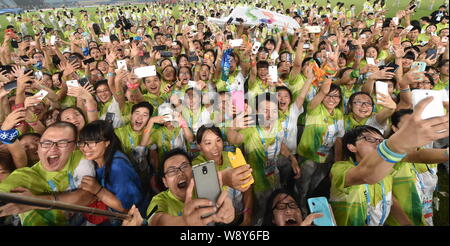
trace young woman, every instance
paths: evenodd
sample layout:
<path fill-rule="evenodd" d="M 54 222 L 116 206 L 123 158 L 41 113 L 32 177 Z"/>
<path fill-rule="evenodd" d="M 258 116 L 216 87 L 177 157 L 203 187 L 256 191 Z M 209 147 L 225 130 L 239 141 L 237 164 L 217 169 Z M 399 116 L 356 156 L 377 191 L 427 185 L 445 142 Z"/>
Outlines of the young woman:
<path fill-rule="evenodd" d="M 97 197 L 97 199 L 107 205 L 111 209 L 122 212 L 127 212 L 134 203 L 140 208 L 145 209 L 140 178 L 134 169 L 127 156 L 123 153 L 120 141 L 115 134 L 111 125 L 105 121 L 99 120 L 88 124 L 83 128 L 79 135 L 78 146 L 87 160 L 95 161 L 96 169 L 96 177 L 84 176 L 80 184 L 80 188 L 91 193 Z M 117 225 L 117 221 L 110 221 L 110 225 Z"/>

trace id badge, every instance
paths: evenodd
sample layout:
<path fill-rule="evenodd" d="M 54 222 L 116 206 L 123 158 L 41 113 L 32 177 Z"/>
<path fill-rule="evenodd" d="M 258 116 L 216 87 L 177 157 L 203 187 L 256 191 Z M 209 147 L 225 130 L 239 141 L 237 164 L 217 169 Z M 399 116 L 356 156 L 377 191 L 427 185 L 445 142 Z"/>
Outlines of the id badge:
<path fill-rule="evenodd" d="M 433 214 L 433 201 L 432 196 L 427 195 L 423 197 L 422 202 L 422 212 L 424 216 L 426 219 L 431 218 L 432 218 Z"/>
<path fill-rule="evenodd" d="M 270 176 L 276 174 L 278 170 L 276 166 L 276 165 L 275 161 L 271 160 L 267 160 L 265 164 L 265 170 L 264 168 L 265 176 Z"/>
<path fill-rule="evenodd" d="M 232 145 L 229 145 L 228 142 L 225 142 L 224 145 L 224 151 L 229 152 L 234 152 L 236 151 L 236 147 Z"/>

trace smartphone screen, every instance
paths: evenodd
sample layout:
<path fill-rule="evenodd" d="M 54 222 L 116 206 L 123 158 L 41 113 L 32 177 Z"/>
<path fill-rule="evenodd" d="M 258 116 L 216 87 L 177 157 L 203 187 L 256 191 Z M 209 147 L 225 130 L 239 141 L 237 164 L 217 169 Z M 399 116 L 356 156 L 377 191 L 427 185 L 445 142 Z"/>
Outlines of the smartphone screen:
<path fill-rule="evenodd" d="M 83 64 L 86 65 L 94 62 L 96 60 L 93 58 L 88 58 L 90 59 L 83 60 Z"/>
<path fill-rule="evenodd" d="M 82 86 L 82 88 L 85 84 L 89 83 L 89 80 L 88 79 L 84 77 L 85 78 L 81 78 L 79 81 L 80 86 Z"/>
<path fill-rule="evenodd" d="M 376 90 L 377 94 L 380 94 L 389 95 L 388 88 L 388 84 L 385 82 L 380 81 L 376 81 Z"/>
<path fill-rule="evenodd" d="M 433 98 L 432 102 L 431 102 L 427 105 L 423 111 L 422 116 L 421 114 L 422 119 L 426 119 L 434 117 L 444 116 L 446 114 L 445 113 L 442 101 L 442 95 L 441 91 L 434 90 L 430 90 L 414 89 L 416 90 L 412 90 L 412 99 L 413 107 L 415 107 L 419 102 L 428 97 L 432 96 Z"/>
<path fill-rule="evenodd" d="M 236 108 L 237 113 L 242 112 L 245 110 L 245 104 L 244 91 L 233 91 L 232 94 L 232 102 L 233 104 Z"/>
<path fill-rule="evenodd" d="M 4 90 L 9 91 L 14 89 L 17 88 L 17 81 L 15 80 L 13 81 L 8 83 L 3 86 Z"/>
<path fill-rule="evenodd" d="M 115 113 L 107 112 L 105 117 L 105 121 L 111 124 L 113 123 L 115 117 Z"/>
<path fill-rule="evenodd" d="M 208 161 L 192 167 L 195 184 L 195 186 L 198 198 L 207 199 L 211 201 L 215 204 L 220 196 L 221 190 L 217 173 L 214 161 Z"/>

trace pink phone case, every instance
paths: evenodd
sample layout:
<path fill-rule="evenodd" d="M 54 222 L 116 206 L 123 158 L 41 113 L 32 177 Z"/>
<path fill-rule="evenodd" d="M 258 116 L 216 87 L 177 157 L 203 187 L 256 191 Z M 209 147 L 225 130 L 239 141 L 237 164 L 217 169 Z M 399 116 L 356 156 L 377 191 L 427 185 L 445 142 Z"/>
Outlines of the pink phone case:
<path fill-rule="evenodd" d="M 244 92 L 242 91 L 233 91 L 232 94 L 232 102 L 236 107 L 237 112 L 243 112 L 245 107 L 244 96 Z"/>

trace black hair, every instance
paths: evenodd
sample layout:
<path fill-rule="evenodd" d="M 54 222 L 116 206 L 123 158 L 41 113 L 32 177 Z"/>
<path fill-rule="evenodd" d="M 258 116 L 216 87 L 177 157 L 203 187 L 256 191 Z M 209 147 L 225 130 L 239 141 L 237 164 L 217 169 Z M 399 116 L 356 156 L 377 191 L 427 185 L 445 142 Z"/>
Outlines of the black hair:
<path fill-rule="evenodd" d="M 293 96 L 291 91 L 288 87 L 284 86 L 277 86 L 276 88 L 276 92 L 279 92 L 280 90 L 284 90 L 288 92 L 291 99 L 291 104 L 292 102 Z"/>
<path fill-rule="evenodd" d="M 47 131 L 52 128 L 70 128 L 73 134 L 75 139 L 77 139 L 78 133 L 78 131 L 75 125 L 69 122 L 65 122 L 58 120 L 58 121 L 52 124 L 46 128 L 43 134 Z M 71 108 L 67 108 L 65 109 L 69 109 Z M 80 108 L 75 108 L 78 109 Z M 61 112 L 63 112 L 62 110 Z M 61 116 L 61 113 L 60 114 Z M 58 117 L 59 119 L 59 116 Z"/>
<path fill-rule="evenodd" d="M 61 123 L 68 123 L 73 125 L 72 123 L 66 122 L 61 120 L 61 116 L 63 113 L 64 112 L 71 109 L 75 110 L 82 115 L 85 122 L 86 124 L 87 120 L 86 122 L 86 117 L 83 112 L 79 107 L 73 106 L 71 107 L 69 107 L 62 109 L 58 115 L 57 119 L 57 124 L 58 122 Z M 50 126 L 52 126 L 56 123 L 55 123 Z"/>
<path fill-rule="evenodd" d="M 401 109 L 397 111 L 391 116 L 392 127 L 393 126 L 399 127 L 398 126 L 398 125 L 400 121 L 403 116 L 409 114 L 413 114 L 413 110 L 411 109 Z"/>
<path fill-rule="evenodd" d="M 435 84 L 435 82 L 433 78 L 430 74 L 426 73 L 423 74 L 429 79 L 429 80 L 432 86 L 436 85 Z"/>
<path fill-rule="evenodd" d="M 281 194 L 285 194 L 292 197 L 299 208 L 300 209 L 300 201 L 298 197 L 295 193 L 290 191 L 286 189 L 280 188 L 281 189 L 277 189 L 272 192 L 267 200 L 266 205 L 263 221 L 262 225 L 265 226 L 276 226 L 273 222 L 274 217 L 273 216 L 273 203 L 276 197 Z"/>
<path fill-rule="evenodd" d="M 146 108 L 150 111 L 149 112 L 150 117 L 153 113 L 154 108 L 153 107 L 149 102 L 144 101 L 133 105 L 132 108 L 131 113 L 135 113 L 133 112 L 139 108 Z"/>
<path fill-rule="evenodd" d="M 209 125 L 203 125 L 198 129 L 196 139 L 197 144 L 200 144 L 202 140 L 203 136 L 207 130 L 209 130 L 211 131 L 217 136 L 223 140 L 223 137 L 220 129 L 214 125 L 213 124 Z"/>
<path fill-rule="evenodd" d="M 186 66 L 183 66 L 179 68 L 176 75 L 177 75 L 178 78 L 179 76 L 182 68 L 183 68 L 187 69 L 190 75 L 191 80 L 193 78 L 191 69 L 190 68 Z"/>
<path fill-rule="evenodd" d="M 269 63 L 266 61 L 260 60 L 262 61 L 258 61 L 256 65 L 257 69 L 262 68 L 267 68 L 269 67 Z"/>
<path fill-rule="evenodd" d="M 364 134 L 362 133 L 376 133 L 380 135 L 380 137 L 384 135 L 377 129 L 373 127 L 367 125 L 363 125 L 361 126 L 357 126 L 351 129 L 347 132 L 345 134 L 342 140 L 342 145 L 344 157 L 345 160 L 349 160 L 350 158 L 354 161 L 356 161 L 356 158 L 355 153 L 351 152 L 347 147 L 348 144 L 355 145 L 355 144 L 359 137 L 360 137 Z"/>
<path fill-rule="evenodd" d="M 100 80 L 96 82 L 94 86 L 94 91 L 96 91 L 98 87 L 102 85 L 106 85 L 108 88 L 109 89 L 108 81 L 106 80 Z"/>
<path fill-rule="evenodd" d="M 160 164 L 159 173 L 160 177 L 163 178 L 164 176 L 164 166 L 166 161 L 174 156 L 181 155 L 185 157 L 188 161 L 190 165 L 192 161 L 189 155 L 184 149 L 180 148 L 175 148 L 164 154 L 162 161 Z"/>
<path fill-rule="evenodd" d="M 79 138 L 79 142 L 90 141 L 109 141 L 109 145 L 106 147 L 105 152 L 103 157 L 104 161 L 105 168 L 104 179 L 106 183 L 110 183 L 109 176 L 111 171 L 111 167 L 114 155 L 117 151 L 123 152 L 121 143 L 114 131 L 114 129 L 111 124 L 103 120 L 97 120 L 88 124 L 80 131 Z"/>
<path fill-rule="evenodd" d="M 29 136 L 36 137 L 40 139 L 42 135 L 38 133 L 26 133 L 18 137 L 18 140 L 21 140 L 25 137 Z"/>

